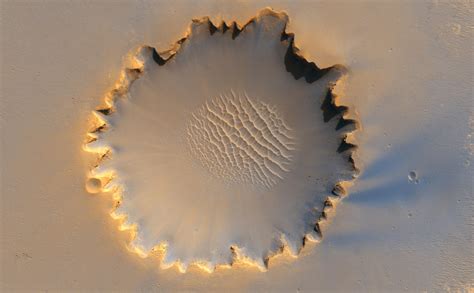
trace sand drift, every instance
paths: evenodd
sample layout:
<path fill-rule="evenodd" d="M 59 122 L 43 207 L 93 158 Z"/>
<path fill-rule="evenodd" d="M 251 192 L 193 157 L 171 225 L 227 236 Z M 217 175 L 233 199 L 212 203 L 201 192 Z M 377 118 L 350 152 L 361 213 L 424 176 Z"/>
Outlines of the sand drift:
<path fill-rule="evenodd" d="M 286 14 L 265 9 L 241 28 L 236 23 L 215 25 L 206 18 L 193 21 L 187 35 L 166 52 L 159 53 L 149 46 L 142 46 L 135 52 L 114 89 L 106 95 L 104 105 L 94 111 L 94 127 L 88 134 L 84 150 L 98 154 L 99 162 L 90 172 L 87 188 L 91 193 L 110 192 L 118 202 L 111 216 L 121 220 L 120 229 L 129 229 L 135 234 L 130 248 L 144 258 L 157 250 L 164 250 L 161 266 L 165 268 L 176 265 L 183 273 L 191 263 L 209 271 L 239 261 L 258 266 L 263 272 L 267 269 L 269 258 L 285 250 L 296 257 L 306 241 L 318 241 L 321 237 L 320 223 L 335 200 L 346 194 L 344 186 L 358 174 L 353 157 L 356 146 L 351 142 L 351 134 L 356 128 L 356 121 L 343 118 L 350 109 L 337 103 L 335 88 L 347 71 L 341 64 L 322 69 L 300 57 L 294 43 L 294 36 L 284 31 L 289 20 Z"/>
<path fill-rule="evenodd" d="M 254 100 L 246 94 L 236 95 L 233 91 L 230 96 L 222 95 L 213 101 L 207 103 L 193 116 L 188 127 L 188 139 L 191 151 L 213 175 L 237 183 L 250 183 L 270 187 L 276 184 L 278 179 L 283 179 L 283 173 L 289 171 L 285 166 L 289 165 L 291 161 L 292 142 L 291 131 L 269 106 Z"/>

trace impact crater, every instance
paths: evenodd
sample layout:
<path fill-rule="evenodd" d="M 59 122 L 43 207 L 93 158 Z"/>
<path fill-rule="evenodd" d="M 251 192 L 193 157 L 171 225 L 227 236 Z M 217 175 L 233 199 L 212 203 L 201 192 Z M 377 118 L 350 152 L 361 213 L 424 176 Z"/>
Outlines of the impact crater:
<path fill-rule="evenodd" d="M 268 269 L 270 258 L 285 251 L 296 257 L 307 241 L 319 241 L 322 236 L 320 225 L 338 200 L 347 194 L 346 188 L 358 173 L 353 156 L 356 147 L 351 134 L 358 127 L 350 108 L 340 104 L 336 93 L 347 71 L 341 64 L 322 69 L 302 57 L 295 45 L 295 36 L 285 30 L 289 20 L 287 14 L 266 8 L 242 26 L 234 22 L 215 25 L 207 18 L 194 20 L 185 36 L 168 50 L 160 52 L 149 46 L 142 46 L 132 53 L 114 89 L 106 94 L 103 104 L 93 111 L 94 125 L 88 133 L 84 149 L 97 155 L 98 163 L 92 167 L 88 175 L 87 188 L 92 193 L 111 194 L 116 202 L 110 215 L 119 221 L 119 229 L 132 231 L 133 239 L 128 248 L 142 257 L 148 257 L 158 250 L 162 252 L 161 268 L 176 267 L 184 273 L 191 263 L 211 272 L 218 267 L 229 267 L 237 261 L 255 266 L 264 271 Z"/>

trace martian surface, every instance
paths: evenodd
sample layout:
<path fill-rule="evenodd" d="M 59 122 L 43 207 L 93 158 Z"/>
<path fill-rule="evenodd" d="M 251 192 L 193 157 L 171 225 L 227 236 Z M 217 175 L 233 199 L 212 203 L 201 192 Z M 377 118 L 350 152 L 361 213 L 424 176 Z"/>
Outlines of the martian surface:
<path fill-rule="evenodd" d="M 70 1 L 5 1 L 0 2 L 1 19 L 0 148 L 1 191 L 0 284 L 2 292 L 74 291 L 177 292 L 465 292 L 474 291 L 473 208 L 474 100 L 473 89 L 473 3 L 468 1 L 426 1 L 404 2 L 364 1 Z"/>

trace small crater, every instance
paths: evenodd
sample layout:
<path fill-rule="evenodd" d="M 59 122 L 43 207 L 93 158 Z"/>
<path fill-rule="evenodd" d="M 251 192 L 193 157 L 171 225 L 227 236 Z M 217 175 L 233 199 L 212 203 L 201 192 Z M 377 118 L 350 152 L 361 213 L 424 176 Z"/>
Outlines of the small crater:
<path fill-rule="evenodd" d="M 86 190 L 90 193 L 95 194 L 100 192 L 102 188 L 102 182 L 100 179 L 96 178 L 89 178 L 86 183 Z"/>
<path fill-rule="evenodd" d="M 410 182 L 417 184 L 419 183 L 419 180 L 418 175 L 416 171 L 410 171 L 408 175 L 408 178 Z"/>

